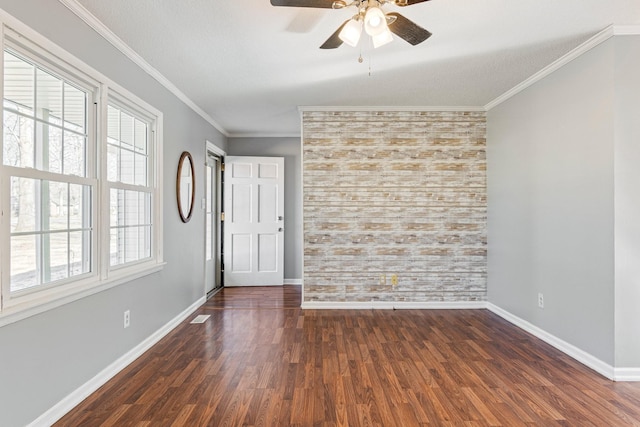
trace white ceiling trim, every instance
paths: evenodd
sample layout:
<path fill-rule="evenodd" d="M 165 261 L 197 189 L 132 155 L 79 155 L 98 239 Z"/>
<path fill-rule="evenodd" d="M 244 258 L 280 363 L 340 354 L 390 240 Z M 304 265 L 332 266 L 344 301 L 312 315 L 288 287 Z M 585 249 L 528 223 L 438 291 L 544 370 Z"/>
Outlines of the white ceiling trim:
<path fill-rule="evenodd" d="M 483 112 L 486 110 L 481 106 L 389 106 L 299 106 L 298 109 L 301 119 L 303 112 L 369 112 L 392 111 L 423 112 L 427 112 L 431 111 L 438 112 Z M 228 135 L 229 138 L 300 138 L 301 133 L 281 134 L 247 133 L 233 133 Z"/>
<path fill-rule="evenodd" d="M 485 105 L 484 110 L 489 111 L 549 75 L 590 50 L 594 48 L 615 35 L 640 35 L 640 26 L 609 26 L 560 58 L 550 64 L 527 79 Z"/>
<path fill-rule="evenodd" d="M 299 138 L 301 134 L 297 133 L 285 133 L 281 134 L 275 133 L 276 134 L 260 133 L 232 133 L 227 136 L 231 139 L 238 138 Z"/>
<path fill-rule="evenodd" d="M 640 25 L 615 25 L 614 27 L 613 25 L 614 35 L 640 35 Z"/>
<path fill-rule="evenodd" d="M 86 23 L 90 27 L 122 53 L 182 101 L 189 107 L 225 136 L 229 137 L 228 132 L 178 88 L 145 60 L 83 6 L 75 0 L 58 0 L 66 7 Z"/>
<path fill-rule="evenodd" d="M 388 111 L 427 112 L 433 111 L 436 112 L 481 112 L 485 111 L 485 108 L 481 106 L 345 106 L 301 106 L 297 108 L 301 112 L 330 112 L 334 111 L 341 112 L 371 112 Z"/>

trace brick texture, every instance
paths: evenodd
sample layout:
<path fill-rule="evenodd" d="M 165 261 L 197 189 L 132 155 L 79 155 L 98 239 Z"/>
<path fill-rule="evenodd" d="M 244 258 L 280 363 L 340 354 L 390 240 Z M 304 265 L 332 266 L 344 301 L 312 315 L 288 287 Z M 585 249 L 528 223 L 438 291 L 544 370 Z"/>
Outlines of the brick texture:
<path fill-rule="evenodd" d="M 303 117 L 304 265 L 304 301 L 336 302 L 401 301 L 407 302 L 464 301 L 481 301 L 486 299 L 486 115 L 480 112 L 320 112 L 304 111 Z M 397 275 L 397 286 L 392 283 L 392 275 Z"/>

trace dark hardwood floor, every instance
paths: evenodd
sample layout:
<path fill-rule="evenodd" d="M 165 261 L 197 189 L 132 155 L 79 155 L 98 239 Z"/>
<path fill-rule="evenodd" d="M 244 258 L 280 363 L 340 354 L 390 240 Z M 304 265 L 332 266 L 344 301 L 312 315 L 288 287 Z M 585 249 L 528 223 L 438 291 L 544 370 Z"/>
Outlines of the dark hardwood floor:
<path fill-rule="evenodd" d="M 300 294 L 296 285 L 279 288 L 225 288 L 194 313 L 212 315 L 203 325 L 184 322 L 160 342 L 59 421 L 56 426 L 474 426 L 640 426 L 640 383 L 613 383 L 486 310 L 402 310 L 394 311 L 352 310 L 299 310 Z"/>

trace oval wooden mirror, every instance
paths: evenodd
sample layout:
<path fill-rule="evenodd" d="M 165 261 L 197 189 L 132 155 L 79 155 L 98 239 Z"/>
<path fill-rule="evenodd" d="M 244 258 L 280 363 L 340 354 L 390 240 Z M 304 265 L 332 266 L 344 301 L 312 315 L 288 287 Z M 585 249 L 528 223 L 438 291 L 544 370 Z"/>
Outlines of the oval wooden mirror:
<path fill-rule="evenodd" d="M 177 201 L 180 218 L 185 224 L 189 221 L 193 212 L 195 196 L 195 172 L 192 155 L 186 151 L 181 154 L 178 167 L 176 189 Z"/>

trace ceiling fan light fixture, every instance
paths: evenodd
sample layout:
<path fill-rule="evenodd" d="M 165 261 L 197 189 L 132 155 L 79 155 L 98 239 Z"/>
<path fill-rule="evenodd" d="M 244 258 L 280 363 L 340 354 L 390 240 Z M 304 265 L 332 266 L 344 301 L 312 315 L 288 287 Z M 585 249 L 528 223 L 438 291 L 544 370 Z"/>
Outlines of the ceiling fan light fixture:
<path fill-rule="evenodd" d="M 339 38 L 345 43 L 350 46 L 356 47 L 359 41 L 362 31 L 362 21 L 355 19 L 350 19 L 347 23 L 343 28 L 339 34 Z"/>
<path fill-rule="evenodd" d="M 372 36 L 373 47 L 376 48 L 380 47 L 393 41 L 393 37 L 391 32 L 387 27 L 386 31 L 384 31 L 379 34 Z"/>
<path fill-rule="evenodd" d="M 369 6 L 366 11 L 365 15 L 364 22 L 365 31 L 372 37 L 381 33 L 388 29 L 388 28 L 384 12 L 380 8 L 376 6 Z"/>

